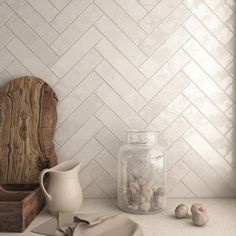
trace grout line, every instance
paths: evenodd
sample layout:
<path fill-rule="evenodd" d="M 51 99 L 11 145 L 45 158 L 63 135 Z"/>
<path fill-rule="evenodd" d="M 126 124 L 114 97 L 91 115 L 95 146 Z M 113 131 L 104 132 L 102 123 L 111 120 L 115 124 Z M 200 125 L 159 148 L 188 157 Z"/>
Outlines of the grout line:
<path fill-rule="evenodd" d="M 56 15 L 58 15 L 65 7 L 66 9 L 66 5 L 67 6 L 73 1 L 69 0 L 67 4 L 65 4 L 65 5 L 62 9 L 58 9 L 52 2 L 51 0 L 47 0 L 60 12 Z M 53 18 L 54 19 L 56 16 Z"/>
<path fill-rule="evenodd" d="M 126 82 L 130 85 L 132 89 L 140 95 L 146 103 L 148 102 L 146 98 L 142 96 L 144 95 L 140 94 L 139 90 L 138 90 L 132 86 L 128 80 L 120 74 L 120 73 L 107 59 L 106 61 L 106 57 L 105 59 L 100 52 L 98 52 L 104 59 L 96 66 L 94 70 L 99 74 L 96 70 L 98 66 L 99 67 L 102 63 L 104 60 L 105 62 L 105 63 L 109 64 L 118 75 Z M 139 109 L 137 112 L 138 114 Z M 96 49 L 95 49 L 96 51 L 98 50 Z M 106 82 L 104 79 L 103 80 Z M 103 78 L 102 76 L 101 78 Z"/>
<path fill-rule="evenodd" d="M 154 100 L 155 100 L 155 99 L 157 96 L 158 95 L 166 88 L 181 71 L 179 71 L 168 83 L 164 85 L 160 91 L 149 101 L 139 113 L 151 102 Z M 165 108 L 161 111 L 156 115 L 155 116 L 155 117 L 148 122 L 147 122 L 148 124 L 152 123 L 152 122 L 161 112 L 165 110 L 166 107 L 168 107 L 170 103 L 176 99 L 181 92 L 177 94 L 171 101 L 166 104 Z M 183 87 L 182 90 L 183 90 L 187 87 L 188 87 L 191 81 L 190 79 L 188 83 L 188 84 Z"/>
<path fill-rule="evenodd" d="M 96 113 L 104 107 L 104 105 L 106 106 L 108 106 L 104 104 L 103 106 L 101 107 L 100 108 L 97 112 L 95 112 L 94 116 L 99 120 L 110 133 L 122 144 L 124 144 L 124 143 L 119 137 L 118 138 L 114 132 L 112 132 L 112 130 L 100 119 L 98 118 L 100 117 L 97 117 Z M 114 113 L 112 110 L 111 112 L 114 114 Z"/>
<path fill-rule="evenodd" d="M 227 130 L 225 134 L 220 131 L 214 124 L 214 123 L 211 122 L 205 114 L 201 112 L 197 106 L 196 107 L 195 103 L 191 102 L 191 101 L 182 91 L 182 95 L 189 101 L 191 105 L 195 107 L 198 111 L 200 113 L 206 118 L 211 125 L 215 127 L 218 131 L 219 132 L 224 136 L 225 136 L 225 135 L 232 127 L 229 128 L 229 130 Z M 216 105 L 213 104 L 218 110 L 222 113 L 216 106 Z M 229 121 L 230 119 L 223 114 Z M 189 83 L 188 87 L 190 85 Z"/>
<path fill-rule="evenodd" d="M 123 8 L 122 5 L 118 4 L 120 3 L 116 1 L 118 0 L 113 0 L 125 13 L 129 16 L 138 24 L 140 20 L 138 20 L 138 21 L 131 16 L 126 10 L 126 9 Z M 138 6 L 139 5 L 144 11 L 145 9 L 145 15 L 144 16 L 149 12 L 137 1 L 136 0 Z M 144 17 L 140 18 L 143 19 L 143 18 Z"/>
<path fill-rule="evenodd" d="M 59 38 L 60 38 L 60 36 L 68 30 L 78 19 L 83 13 L 84 15 L 84 12 L 94 3 L 90 3 L 75 19 L 61 32 L 59 32 L 57 31 L 59 35 L 58 36 L 58 37 L 53 40 L 50 44 L 50 48 L 52 44 Z M 76 41 L 74 42 L 78 41 L 79 38 L 80 38 L 87 32 L 90 27 L 91 29 L 91 25 L 77 40 L 76 38 Z M 56 30 L 53 25 L 49 24 L 55 29 Z M 53 20 L 49 21 L 52 22 L 52 21 Z M 94 24 L 93 22 L 92 26 Z M 64 54 L 63 52 L 62 56 Z M 70 47 L 67 49 L 68 50 Z M 60 54 L 59 56 L 61 56 Z"/>
<path fill-rule="evenodd" d="M 191 37 L 190 40 L 187 41 L 182 47 L 182 48 L 186 54 L 190 56 L 190 57 L 203 71 L 204 72 L 208 75 L 208 77 L 212 78 L 212 76 L 204 69 L 203 68 L 191 55 L 191 54 L 188 53 L 184 48 L 185 44 L 186 44 L 191 40 L 193 39 Z M 203 51 L 205 51 L 208 56 L 212 58 L 213 62 L 214 60 L 216 64 L 217 62 L 217 64 L 222 70 L 223 71 L 232 79 L 232 82 L 231 83 L 226 89 L 233 83 L 233 79 L 225 68 L 222 67 L 211 55 L 202 47 L 201 47 Z M 219 87 L 221 87 L 224 91 L 225 89 L 217 83 Z M 201 46 L 195 39 L 193 40 L 197 42 L 197 44 L 199 44 Z"/>
<path fill-rule="evenodd" d="M 57 130 L 68 120 L 69 120 L 72 115 L 85 103 L 94 95 L 98 98 L 98 96 L 93 93 L 89 95 L 74 111 L 61 123 L 60 124 L 57 128 Z M 89 119 L 90 121 L 90 117 L 91 119 L 95 114 L 103 105 L 101 103 L 101 106 L 93 112 L 91 116 L 87 117 L 89 118 L 83 122 L 78 129 L 73 132 L 62 145 L 61 143 L 60 146 L 62 146 L 81 128 L 86 124 Z"/>
<path fill-rule="evenodd" d="M 168 59 L 152 76 L 146 81 L 138 91 L 139 91 L 154 78 L 152 77 L 156 76 L 166 65 L 166 64 L 170 62 L 173 57 L 175 57 L 181 50 L 189 57 L 188 60 L 184 66 L 182 66 L 180 70 L 176 71 L 178 72 L 174 74 L 167 83 L 168 84 L 182 69 L 183 68 L 191 61 L 191 56 L 190 58 L 189 54 L 185 53 L 185 52 L 182 48 L 182 47 L 180 48 L 169 58 Z M 160 91 L 159 91 L 150 98 L 148 100 L 145 98 L 146 99 L 148 103 L 158 94 L 159 94 L 162 89 L 164 88 L 166 84 L 160 89 Z"/>
<path fill-rule="evenodd" d="M 214 13 L 208 6 L 209 5 L 206 5 L 203 1 L 202 4 L 206 6 L 209 10 L 216 18 L 220 20 L 221 23 L 232 33 L 233 33 L 229 27 Z M 193 15 L 201 22 L 204 22 L 196 15 L 195 15 L 191 8 L 190 8 L 185 4 L 184 4 L 187 9 L 189 9 L 189 10 L 192 14 Z M 208 30 L 212 32 L 212 30 L 210 30 L 207 26 Z"/>
<path fill-rule="evenodd" d="M 186 66 L 194 60 L 189 60 L 191 61 L 186 65 L 182 68 L 182 72 L 186 75 L 195 86 L 200 89 L 203 94 L 223 113 L 225 113 L 229 108 L 230 107 L 232 106 L 233 102 L 229 95 L 213 80 L 212 79 L 212 78 L 205 73 L 202 69 L 202 68 L 198 67 L 201 68 L 199 69 L 203 71 L 212 83 L 214 83 L 216 87 L 218 87 L 223 94 L 225 94 L 232 103 L 229 107 L 226 108 L 226 110 L 221 110 L 223 109 L 219 106 L 216 105 L 218 104 L 214 102 L 211 97 L 202 90 L 201 87 L 192 80 L 191 77 L 190 77 L 186 74 L 184 70 Z M 198 65 L 195 61 L 193 62 L 197 64 L 197 67 Z"/>
<path fill-rule="evenodd" d="M 50 43 L 46 41 L 46 40 L 42 38 L 40 34 L 31 27 L 24 19 L 24 18 L 21 17 L 18 12 L 13 9 L 7 2 L 5 2 L 10 9 L 11 7 L 11 10 L 16 14 L 13 14 L 13 16 L 16 15 L 32 30 L 48 47 Z M 57 30 L 56 32 L 54 29 L 40 14 L 39 15 L 43 20 L 44 21 L 45 21 L 50 28 L 55 31 L 56 34 L 58 34 Z M 27 5 L 28 3 L 30 7 L 38 13 L 35 9 L 36 8 L 31 7 L 31 6 L 27 1 Z"/>
<path fill-rule="evenodd" d="M 131 40 L 134 44 L 138 46 L 138 44 L 134 43 L 134 40 L 130 38 L 130 37 L 127 33 L 123 31 L 121 27 L 115 22 L 114 22 L 110 16 L 95 2 L 93 3 L 102 11 L 104 15 L 112 21 L 115 26 L 116 24 L 116 28 L 117 27 Z M 136 22 L 136 24 L 145 35 L 147 34 L 140 25 L 131 18 L 127 13 L 128 17 L 128 18 L 132 19 L 132 22 L 133 20 L 135 24 Z M 121 10 L 123 10 L 122 7 Z"/>
<path fill-rule="evenodd" d="M 142 121 L 146 124 L 147 124 L 145 120 L 138 114 L 140 113 L 137 113 L 124 99 L 119 95 L 121 94 L 118 94 L 105 80 L 104 83 L 114 92 L 115 92 L 122 101 L 125 102 L 126 106 L 127 104 L 130 109 L 131 107 L 131 111 L 132 109 Z M 104 103 L 105 104 L 112 110 L 113 110 L 100 96 L 96 94 L 96 91 L 95 93 Z M 129 128 L 128 124 L 126 124 L 126 123 L 123 119 L 123 121 Z"/>

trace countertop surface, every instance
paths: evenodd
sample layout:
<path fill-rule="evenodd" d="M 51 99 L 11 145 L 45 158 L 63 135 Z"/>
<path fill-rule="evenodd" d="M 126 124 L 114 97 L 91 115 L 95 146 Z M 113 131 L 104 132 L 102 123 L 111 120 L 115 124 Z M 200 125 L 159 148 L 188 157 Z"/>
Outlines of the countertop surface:
<path fill-rule="evenodd" d="M 80 213 L 102 213 L 113 212 L 126 214 L 135 221 L 140 224 L 145 236 L 159 236 L 157 235 L 166 236 L 236 236 L 236 199 L 169 199 L 167 209 L 161 213 L 146 215 L 139 215 L 126 213 L 119 210 L 116 205 L 116 200 L 112 199 L 86 199 L 81 209 Z M 175 219 L 173 213 L 176 206 L 181 203 L 186 203 L 189 207 L 196 202 L 202 202 L 207 208 L 210 220 L 206 226 L 202 227 L 193 226 L 191 218 L 181 219 L 182 220 Z M 31 233 L 31 230 L 52 217 L 45 208 L 24 232 L 25 233 L 0 233 L 0 236 L 33 235 L 40 235 L 38 234 Z"/>

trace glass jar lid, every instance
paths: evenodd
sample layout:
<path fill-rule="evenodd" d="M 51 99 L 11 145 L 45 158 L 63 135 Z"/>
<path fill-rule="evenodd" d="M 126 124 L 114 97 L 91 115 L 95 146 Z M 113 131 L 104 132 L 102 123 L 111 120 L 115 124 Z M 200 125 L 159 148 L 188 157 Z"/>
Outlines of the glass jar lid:
<path fill-rule="evenodd" d="M 159 132 L 157 131 L 139 130 L 129 130 L 128 133 L 128 143 L 133 144 L 153 145 L 157 144 L 158 138 L 158 136 Z"/>

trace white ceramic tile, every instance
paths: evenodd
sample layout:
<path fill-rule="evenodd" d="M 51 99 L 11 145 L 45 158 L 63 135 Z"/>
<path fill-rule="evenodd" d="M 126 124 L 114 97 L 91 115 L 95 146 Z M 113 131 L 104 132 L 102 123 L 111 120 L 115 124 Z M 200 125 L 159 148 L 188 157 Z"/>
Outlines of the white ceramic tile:
<path fill-rule="evenodd" d="M 195 174 L 191 171 L 182 179 L 182 182 L 189 188 L 190 188 L 194 195 L 197 197 L 202 196 L 200 197 L 207 198 L 212 198 L 216 197 L 216 194 L 211 190 L 209 186 L 208 186 Z"/>
<path fill-rule="evenodd" d="M 0 6 L 0 26 L 4 25 L 8 20 L 14 13 L 9 6 L 4 3 L 3 2 Z"/>
<path fill-rule="evenodd" d="M 49 0 L 40 0 L 42 1 L 34 0 L 27 0 L 40 14 L 41 15 L 45 18 L 48 22 L 52 20 L 58 13 L 59 12 L 52 3 L 51 4 Z"/>
<path fill-rule="evenodd" d="M 105 61 L 103 61 L 96 67 L 95 71 L 120 95 L 135 111 L 139 111 L 142 107 L 143 108 L 146 103 L 146 101 L 131 85 L 114 70 L 112 66 Z"/>
<path fill-rule="evenodd" d="M 177 7 L 175 11 L 166 18 L 146 39 L 140 44 L 140 48 L 148 55 L 150 55 L 176 31 L 185 21 L 190 15 L 189 11 L 186 7 L 181 4 Z"/>
<path fill-rule="evenodd" d="M 93 4 L 91 4 L 70 26 L 62 33 L 60 35 L 51 45 L 52 49 L 58 54 L 61 55 L 66 51 L 84 34 L 93 24 L 101 15 L 101 11 Z"/>
<path fill-rule="evenodd" d="M 101 34 L 93 27 L 88 31 L 64 54 L 63 55 L 51 68 L 55 73 L 58 77 L 63 77 L 80 59 L 98 42 L 101 38 Z"/>
<path fill-rule="evenodd" d="M 151 121 L 164 110 L 167 105 L 178 96 L 185 87 L 189 84 L 189 80 L 185 74 L 181 72 L 179 72 L 159 93 L 141 110 L 140 114 L 146 122 L 150 122 Z"/>
<path fill-rule="evenodd" d="M 81 166 L 80 171 L 81 171 L 89 165 L 91 161 L 95 159 L 103 149 L 103 148 L 95 138 L 93 138 L 87 142 L 79 152 L 74 155 L 73 160 L 78 160 L 81 162 Z"/>
<path fill-rule="evenodd" d="M 194 39 L 190 39 L 187 44 L 184 45 L 184 50 L 191 55 L 194 60 L 199 64 L 218 85 L 224 89 L 225 89 L 232 83 L 232 79 L 228 73 L 208 54 Z"/>
<path fill-rule="evenodd" d="M 183 2 L 192 12 L 195 16 L 201 20 L 206 27 L 224 44 L 225 44 L 232 38 L 233 34 L 224 24 L 209 8 L 202 0 L 184 0 Z"/>
<path fill-rule="evenodd" d="M 95 116 L 111 131 L 121 142 L 125 143 L 127 140 L 127 130 L 129 129 L 127 125 L 113 112 L 105 105 L 103 105 L 103 107 L 96 112 Z"/>
<path fill-rule="evenodd" d="M 234 128 L 232 127 L 225 135 L 226 138 L 232 143 L 233 143 L 233 140 L 234 136 L 233 138 L 234 134 Z"/>
<path fill-rule="evenodd" d="M 146 79 L 143 74 L 141 74 L 139 70 L 122 54 L 107 40 L 104 37 L 95 47 L 108 62 L 136 89 L 140 88 L 146 80 Z"/>
<path fill-rule="evenodd" d="M 212 190 L 216 193 L 218 197 L 231 197 L 235 196 L 235 191 L 220 177 L 216 173 L 195 151 L 191 150 L 185 155 L 185 156 L 183 160 L 191 169 L 194 169 L 195 174 L 197 174 L 207 185 L 211 187 Z"/>
<path fill-rule="evenodd" d="M 157 25 L 158 26 L 175 8 L 176 8 L 181 1 L 181 0 L 163 0 L 158 4 L 141 20 L 140 24 L 145 30 L 145 31 L 149 33 L 153 31 Z"/>
<path fill-rule="evenodd" d="M 168 197 L 171 198 L 185 198 L 192 192 L 181 182 L 180 182 L 175 186 L 174 187 L 168 194 Z"/>
<path fill-rule="evenodd" d="M 167 190 L 168 192 L 176 186 L 179 182 L 190 170 L 188 166 L 182 161 L 180 160 L 167 172 Z"/>
<path fill-rule="evenodd" d="M 236 185 L 235 181 L 236 175 L 236 171 L 235 173 L 236 168 L 235 168 L 225 177 L 225 181 L 234 189 L 236 189 Z M 236 194 L 235 195 L 236 197 Z"/>
<path fill-rule="evenodd" d="M 1 72 L 9 65 L 13 62 L 14 58 L 9 52 L 9 51 L 4 48 L 4 50 L 3 48 L 0 52 L 0 62 L 1 60 L 0 67 L 0 72 Z"/>
<path fill-rule="evenodd" d="M 14 36 L 14 35 L 5 25 L 1 27 L 0 30 L 0 51 Z"/>
<path fill-rule="evenodd" d="M 15 37 L 7 46 L 8 49 L 26 68 L 36 76 L 43 79 L 51 85 L 54 85 L 58 80 L 56 76 L 37 58 L 21 41 L 16 38 Z"/>
<path fill-rule="evenodd" d="M 181 94 L 180 94 L 169 104 L 168 105 L 156 118 L 149 123 L 148 128 L 151 130 L 157 130 L 160 132 L 161 132 L 171 125 L 171 124 L 177 117 L 181 115 L 181 114 L 190 104 L 190 103 L 187 98 L 186 98 Z"/>
<path fill-rule="evenodd" d="M 152 98 L 178 73 L 187 63 L 190 59 L 190 58 L 181 48 L 174 56 L 170 58 L 170 60 L 165 63 L 145 84 L 141 87 L 139 91 L 148 101 Z"/>
<path fill-rule="evenodd" d="M 93 199 L 99 199 L 108 198 L 108 197 L 101 189 L 96 183 L 97 182 L 92 182 L 94 183 L 91 183 L 88 187 L 83 190 L 83 194 L 84 198 Z"/>
<path fill-rule="evenodd" d="M 195 85 L 191 83 L 183 92 L 184 94 L 191 102 L 203 115 L 207 117 L 210 122 L 220 131 L 224 134 L 232 127 L 232 123 L 231 122 L 224 113 L 219 110 L 215 104 L 211 102 L 207 96 L 203 94 L 200 89 L 198 89 Z"/>
<path fill-rule="evenodd" d="M 99 153 L 96 157 L 96 161 L 102 166 L 103 166 L 106 171 L 116 180 L 117 178 L 117 161 L 109 152 L 104 149 L 104 150 Z"/>
<path fill-rule="evenodd" d="M 234 159 L 234 155 L 233 151 L 229 152 L 228 154 L 225 158 L 231 166 L 235 168 L 236 166 L 236 160 Z"/>
<path fill-rule="evenodd" d="M 159 142 L 163 147 L 167 148 L 175 142 L 190 128 L 190 124 L 181 116 L 179 116 L 165 131 L 160 134 L 159 138 Z"/>
<path fill-rule="evenodd" d="M 50 22 L 53 27 L 57 30 L 57 32 L 61 33 L 78 17 L 88 6 L 92 1 L 93 0 L 73 0 L 67 4 L 54 19 Z"/>
<path fill-rule="evenodd" d="M 232 146 L 230 142 L 207 120 L 207 118 L 202 115 L 194 106 L 191 106 L 185 110 L 183 114 L 183 115 L 190 124 L 200 133 L 207 141 L 211 146 L 223 156 L 224 156 L 229 153 L 229 152 L 232 148 Z"/>
<path fill-rule="evenodd" d="M 220 156 L 210 144 L 205 140 L 204 139 L 195 129 L 191 128 L 183 135 L 184 140 L 198 153 L 199 153 L 204 160 L 211 166 L 211 168 L 215 170 L 219 176 L 224 177 L 232 170 L 232 167 L 224 160 L 222 156 Z"/>
<path fill-rule="evenodd" d="M 56 84 L 55 89 L 58 95 L 60 101 L 64 99 L 84 78 L 97 66 L 102 59 L 102 57 L 93 49 L 91 49 L 71 70 Z"/>
<path fill-rule="evenodd" d="M 8 69 L 6 69 L 9 74 L 14 78 L 22 77 L 23 76 L 28 75 L 32 75 L 32 73 L 27 70 L 19 61 L 15 60 L 6 68 Z"/>
<path fill-rule="evenodd" d="M 79 174 L 79 178 L 81 186 L 83 190 L 87 188 L 103 171 L 99 164 L 94 160 L 90 163 L 90 165 L 83 169 Z"/>
<path fill-rule="evenodd" d="M 110 198 L 115 198 L 116 196 L 116 189 L 117 189 L 115 180 L 112 178 L 110 176 L 107 172 L 104 171 L 102 175 L 101 175 L 96 179 L 96 183 L 100 188 L 103 192 L 105 192 L 109 199 Z"/>
<path fill-rule="evenodd" d="M 13 79 L 15 79 L 6 71 L 2 71 L 0 74 L 0 85 L 1 87 L 5 85 L 5 84 L 9 82 Z"/>
<path fill-rule="evenodd" d="M 218 63 L 225 67 L 232 61 L 233 57 L 233 56 L 216 38 L 208 31 L 206 27 L 204 27 L 201 23 L 196 17 L 192 16 L 185 22 L 184 26 L 199 42 L 214 58 Z"/>
<path fill-rule="evenodd" d="M 168 150 L 166 156 L 166 162 L 167 170 L 173 167 L 184 155 L 190 148 L 188 144 L 182 139 L 180 137 Z"/>
<path fill-rule="evenodd" d="M 58 144 L 63 145 L 87 120 L 101 107 L 103 103 L 102 102 L 96 95 L 93 94 L 80 105 L 71 115 L 57 128 L 55 136 L 55 139 Z"/>
<path fill-rule="evenodd" d="M 27 45 L 37 56 L 43 63 L 49 67 L 50 66 L 54 63 L 55 63 L 58 58 L 58 57 L 54 51 L 41 39 L 37 36 L 37 35 L 21 18 L 16 15 L 10 19 L 7 24 L 7 25 L 12 32 Z"/>
<path fill-rule="evenodd" d="M 217 0 L 212 1 L 210 0 L 203 0 L 208 6 L 221 20 L 225 22 L 229 17 L 233 15 L 233 11 L 228 5 L 225 1 Z"/>
<path fill-rule="evenodd" d="M 111 42 L 113 44 L 136 66 L 138 66 L 145 61 L 147 57 L 146 56 L 122 31 L 107 17 L 103 16 L 101 19 L 96 22 L 96 26 Z"/>
<path fill-rule="evenodd" d="M 104 128 L 99 131 L 96 135 L 95 137 L 100 144 L 105 148 L 115 157 L 117 157 L 117 155 L 118 151 L 122 144 L 108 129 L 104 127 Z"/>
<path fill-rule="evenodd" d="M 58 108 L 58 119 L 60 123 L 61 123 L 71 115 L 82 103 L 86 98 L 90 96 L 102 82 L 101 78 L 94 72 L 91 72 L 86 78 L 86 79 L 77 86 L 64 100 L 59 103 Z"/>
<path fill-rule="evenodd" d="M 142 28 L 117 4 L 112 0 L 95 0 L 95 2 L 104 12 L 107 16 L 111 18 L 111 20 L 119 26 L 127 35 L 130 39 L 134 41 L 135 44 L 138 44 L 145 38 L 146 34 Z"/>
<path fill-rule="evenodd" d="M 161 0 L 138 0 L 139 3 L 148 11 L 149 11 L 157 5 Z"/>
<path fill-rule="evenodd" d="M 72 0 L 48 0 L 60 11 Z"/>
<path fill-rule="evenodd" d="M 183 70 L 190 79 L 208 96 L 213 103 L 215 103 L 224 113 L 231 105 L 232 107 L 232 101 L 225 91 L 218 86 L 217 85 L 194 61 L 191 61 Z"/>
<path fill-rule="evenodd" d="M 124 100 L 113 91 L 108 85 L 104 84 L 103 85 L 99 87 L 96 91 L 96 93 L 111 110 L 117 114 L 120 118 L 122 120 L 131 128 L 134 129 L 141 129 L 145 127 L 146 125 L 145 121 L 130 107 L 129 106 Z"/>
<path fill-rule="evenodd" d="M 71 159 L 75 156 L 78 152 L 102 127 L 102 125 L 96 118 L 92 117 L 71 137 L 67 140 L 67 141 L 57 152 L 57 154 L 60 159 L 60 161 L 63 161 Z"/>
<path fill-rule="evenodd" d="M 24 0 L 19 0 L 21 1 L 15 0 L 6 0 L 7 4 L 9 4 L 17 13 L 37 34 L 49 44 L 58 36 L 58 34 L 53 28 L 29 3 Z"/>
<path fill-rule="evenodd" d="M 190 37 L 189 33 L 184 29 L 181 26 L 171 37 L 166 40 L 164 44 L 149 57 L 139 68 L 140 70 L 145 76 L 150 77 L 162 66 L 166 63 L 168 59 L 176 53 L 180 48 Z"/>
<path fill-rule="evenodd" d="M 115 0 L 117 4 L 118 3 L 135 21 L 139 22 L 147 13 L 147 11 L 141 6 L 137 0 L 128 0 L 130 1 L 122 0 Z"/>

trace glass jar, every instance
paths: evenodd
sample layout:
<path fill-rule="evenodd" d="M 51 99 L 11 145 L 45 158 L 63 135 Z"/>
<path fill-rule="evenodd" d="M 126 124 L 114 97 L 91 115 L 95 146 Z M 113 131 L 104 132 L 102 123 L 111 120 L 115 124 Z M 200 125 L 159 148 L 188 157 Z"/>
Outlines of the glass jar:
<path fill-rule="evenodd" d="M 128 131 L 128 143 L 121 147 L 118 154 L 118 192 L 117 190 L 118 198 L 118 205 L 120 209 L 133 213 L 138 213 L 145 214 L 159 212 L 165 208 L 167 199 L 166 188 L 165 150 L 161 146 L 157 144 L 158 132 L 153 132 L 141 130 L 135 130 L 133 131 Z"/>

